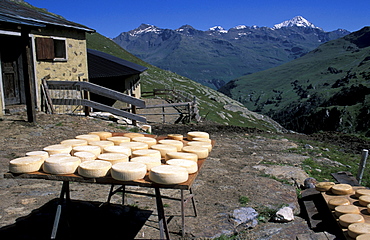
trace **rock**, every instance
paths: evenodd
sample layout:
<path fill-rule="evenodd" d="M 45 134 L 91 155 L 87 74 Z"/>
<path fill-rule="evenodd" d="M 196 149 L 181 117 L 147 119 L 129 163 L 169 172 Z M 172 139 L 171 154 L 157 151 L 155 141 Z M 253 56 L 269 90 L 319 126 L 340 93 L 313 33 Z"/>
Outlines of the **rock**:
<path fill-rule="evenodd" d="M 309 144 L 306 144 L 304 147 L 304 148 L 309 149 L 313 149 L 314 147 Z"/>
<path fill-rule="evenodd" d="M 284 207 L 280 209 L 279 209 L 277 213 L 275 215 L 274 219 L 276 222 L 280 222 L 284 223 L 289 222 L 294 220 L 294 216 L 292 208 L 288 207 Z"/>
<path fill-rule="evenodd" d="M 306 178 L 304 181 L 304 187 L 307 188 L 315 188 L 315 186 L 317 182 L 315 178 L 309 177 L 310 178 Z"/>
<path fill-rule="evenodd" d="M 242 207 L 244 208 L 239 208 L 234 210 L 231 216 L 231 219 L 235 226 L 237 227 L 242 224 L 246 228 L 251 228 L 255 227 L 258 223 L 257 218 L 258 214 L 253 208 L 249 207 Z"/>
<path fill-rule="evenodd" d="M 37 199 L 35 198 L 25 198 L 27 199 L 23 199 L 19 200 L 19 203 L 23 205 L 25 205 L 32 204 L 37 202 Z"/>

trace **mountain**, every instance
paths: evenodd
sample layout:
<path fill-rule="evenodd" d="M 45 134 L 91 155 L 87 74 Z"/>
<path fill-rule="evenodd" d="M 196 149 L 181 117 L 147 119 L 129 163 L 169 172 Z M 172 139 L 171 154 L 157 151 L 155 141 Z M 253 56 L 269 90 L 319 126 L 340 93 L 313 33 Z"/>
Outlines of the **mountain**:
<path fill-rule="evenodd" d="M 220 89 L 219 91 L 243 103 L 249 110 L 268 115 L 286 128 L 300 132 L 311 133 L 319 131 L 335 131 L 364 134 L 370 136 L 370 41 L 370 27 L 366 27 L 344 37 L 327 42 L 302 57 L 280 66 L 256 73 L 241 77 L 231 81 Z"/>
<path fill-rule="evenodd" d="M 216 89 L 233 79 L 280 65 L 302 56 L 323 43 L 347 35 L 348 31 L 341 29 L 330 32 L 326 32 L 310 23 L 302 17 L 296 17 L 291 20 L 276 25 L 272 28 L 264 27 L 240 25 L 225 31 L 221 26 L 216 26 L 205 31 L 198 30 L 189 25 L 185 25 L 175 30 L 167 29 L 162 29 L 152 25 L 144 24 L 133 30 L 122 33 L 112 40 L 131 53 L 143 60 L 162 69 L 169 70 L 196 81 L 206 86 Z"/>

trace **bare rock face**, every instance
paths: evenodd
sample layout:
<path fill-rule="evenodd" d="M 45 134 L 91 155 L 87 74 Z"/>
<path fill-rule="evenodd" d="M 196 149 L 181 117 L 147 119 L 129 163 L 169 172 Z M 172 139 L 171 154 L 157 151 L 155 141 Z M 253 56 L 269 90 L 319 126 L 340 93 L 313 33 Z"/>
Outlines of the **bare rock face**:
<path fill-rule="evenodd" d="M 251 228 L 255 227 L 258 223 L 257 218 L 258 214 L 253 208 L 249 207 L 242 207 L 244 208 L 239 208 L 234 210 L 232 214 L 230 220 L 235 224 L 233 225 L 238 226 L 242 224 L 244 227 L 245 228 Z"/>
<path fill-rule="evenodd" d="M 293 221 L 294 219 L 293 209 L 289 207 L 284 207 L 280 209 L 279 209 L 277 213 L 275 215 L 274 220 L 277 222 L 281 222 L 283 223 Z"/>

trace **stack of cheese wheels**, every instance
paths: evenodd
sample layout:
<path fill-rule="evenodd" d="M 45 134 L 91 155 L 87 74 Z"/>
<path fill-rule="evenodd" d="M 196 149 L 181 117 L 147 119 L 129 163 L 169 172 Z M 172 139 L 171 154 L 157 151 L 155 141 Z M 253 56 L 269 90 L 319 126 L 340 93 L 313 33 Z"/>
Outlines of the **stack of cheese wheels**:
<path fill-rule="evenodd" d="M 140 142 L 148 144 L 149 149 L 152 145 L 153 145 L 157 144 L 157 140 L 155 138 L 147 137 L 135 137 L 131 139 L 133 140 L 131 141 L 136 142 Z"/>
<path fill-rule="evenodd" d="M 94 160 L 97 158 L 97 155 L 93 154 L 95 153 L 89 152 L 76 152 L 73 154 L 75 157 L 79 157 L 81 160 L 81 162 L 89 161 Z"/>
<path fill-rule="evenodd" d="M 363 195 L 370 195 L 370 189 L 364 188 L 359 188 L 361 189 L 357 189 L 355 192 L 355 197 L 358 198 Z"/>
<path fill-rule="evenodd" d="M 123 136 L 126 137 L 130 138 L 132 141 L 132 138 L 137 137 L 143 137 L 146 135 L 139 133 L 129 132 L 131 133 L 123 133 Z"/>
<path fill-rule="evenodd" d="M 163 140 L 159 140 L 158 143 L 161 144 L 165 144 L 175 146 L 177 149 L 177 151 L 181 151 L 183 146 L 183 142 L 178 140 L 166 139 L 161 139 Z"/>
<path fill-rule="evenodd" d="M 158 150 L 160 153 L 162 158 L 165 158 L 167 152 L 172 152 L 177 151 L 177 147 L 172 145 L 162 144 L 156 144 L 151 146 L 151 149 Z"/>
<path fill-rule="evenodd" d="M 157 166 L 152 168 L 149 172 L 149 179 L 154 182 L 156 183 L 163 184 L 178 184 L 187 181 L 189 176 L 188 172 L 185 168 L 176 166 L 166 165 L 160 165 L 162 166 Z"/>
<path fill-rule="evenodd" d="M 132 157 L 141 157 L 143 156 L 152 157 L 156 158 L 161 159 L 161 155 L 160 151 L 152 149 L 145 149 L 141 150 L 138 150 L 132 151 Z"/>
<path fill-rule="evenodd" d="M 98 156 L 97 159 L 110 162 L 113 165 L 117 163 L 124 162 L 128 162 L 129 160 L 129 156 L 125 154 L 119 153 L 103 153 Z"/>
<path fill-rule="evenodd" d="M 343 197 L 337 197 L 330 199 L 328 202 L 328 207 L 332 210 L 336 209 L 335 208 L 335 207 L 343 205 L 350 205 L 350 201 L 347 198 Z"/>
<path fill-rule="evenodd" d="M 166 161 L 170 159 L 181 159 L 190 160 L 196 162 L 198 161 L 198 155 L 194 154 L 195 153 L 178 152 L 167 152 L 165 158 Z"/>
<path fill-rule="evenodd" d="M 112 165 L 110 162 L 98 160 L 93 160 L 91 161 L 86 161 L 81 163 L 78 168 L 78 174 L 85 177 L 89 178 L 93 178 L 104 177 L 108 175 L 110 168 L 111 170 Z"/>
<path fill-rule="evenodd" d="M 183 152 L 193 153 L 197 155 L 198 157 L 198 159 L 203 159 L 208 157 L 209 153 L 208 149 L 204 147 L 194 146 L 184 146 L 182 149 Z"/>
<path fill-rule="evenodd" d="M 142 157 L 135 157 L 130 159 L 131 162 L 137 162 L 144 163 L 146 166 L 148 171 L 153 167 L 161 165 L 161 160 L 156 157 L 150 157 L 144 156 Z"/>
<path fill-rule="evenodd" d="M 365 207 L 369 204 L 370 204 L 370 195 L 363 195 L 361 196 L 360 196 L 358 200 L 359 200 L 359 204 L 362 206 L 366 206 Z"/>
<path fill-rule="evenodd" d="M 84 135 L 79 135 L 74 138 L 78 139 L 82 139 L 85 140 L 89 143 L 93 141 L 100 141 L 100 137 L 98 135 L 92 134 L 82 134 Z"/>
<path fill-rule="evenodd" d="M 316 190 L 321 192 L 325 192 L 330 190 L 335 184 L 334 182 L 320 182 L 316 184 L 315 187 Z"/>
<path fill-rule="evenodd" d="M 42 149 L 47 152 L 50 156 L 55 154 L 64 153 L 70 154 L 72 147 L 67 145 L 57 144 L 53 145 L 51 145 L 44 148 Z"/>
<path fill-rule="evenodd" d="M 146 166 L 144 163 L 134 162 L 121 162 L 113 165 L 111 169 L 111 175 L 114 179 L 122 181 L 131 181 L 144 178 L 145 174 L 146 176 L 147 170 Z"/>
<path fill-rule="evenodd" d="M 72 147 L 72 148 L 76 146 L 81 146 L 88 145 L 88 142 L 86 140 L 82 139 L 68 139 L 63 141 L 59 144 L 66 145 L 68 145 Z"/>
<path fill-rule="evenodd" d="M 197 162 L 191 161 L 192 160 L 176 159 L 171 159 L 167 161 L 166 160 L 166 164 L 173 166 L 177 166 L 185 168 L 188 172 L 190 174 L 194 173 L 198 171 L 198 166 Z"/>
<path fill-rule="evenodd" d="M 192 141 L 194 137 L 195 138 L 208 138 L 208 139 L 210 138 L 208 133 L 207 132 L 195 131 L 191 131 L 193 132 L 188 132 L 187 135 L 187 140 Z"/>
<path fill-rule="evenodd" d="M 47 173 L 54 174 L 70 174 L 74 173 L 81 162 L 80 158 L 72 156 L 53 156 L 46 159 L 43 165 L 43 171 Z"/>
<path fill-rule="evenodd" d="M 103 153 L 121 153 L 125 154 L 129 156 L 131 155 L 131 149 L 127 147 L 122 146 L 118 146 L 114 145 L 115 146 L 108 146 L 103 148 Z"/>
<path fill-rule="evenodd" d="M 131 153 L 133 151 L 147 149 L 149 148 L 148 144 L 140 142 L 122 142 L 124 143 L 120 143 L 119 147 L 120 146 L 126 147 L 131 149 Z"/>
<path fill-rule="evenodd" d="M 365 221 L 363 216 L 359 214 L 355 214 L 349 213 L 348 214 L 344 214 L 340 216 L 338 220 L 340 225 L 345 228 L 347 228 L 350 224 L 357 223 L 364 223 Z"/>
<path fill-rule="evenodd" d="M 362 234 L 357 236 L 356 239 L 357 240 L 369 240 L 370 238 L 370 233 L 365 233 L 367 234 Z"/>
<path fill-rule="evenodd" d="M 112 137 L 112 133 L 111 132 L 101 131 L 97 131 L 95 132 L 91 132 L 88 134 L 94 135 L 98 135 L 100 139 L 101 140 L 105 140 L 110 137 Z"/>
<path fill-rule="evenodd" d="M 196 141 L 205 142 L 212 143 L 212 140 L 208 138 L 200 138 L 196 137 L 192 139 L 192 141 Z"/>
<path fill-rule="evenodd" d="M 167 138 L 174 140 L 183 140 L 183 135 L 179 134 L 169 134 L 168 133 Z"/>
<path fill-rule="evenodd" d="M 189 146 L 196 146 L 203 147 L 208 149 L 208 152 L 211 152 L 212 150 L 212 144 L 207 142 L 195 141 L 191 141 L 186 144 Z"/>
<path fill-rule="evenodd" d="M 9 162 L 9 168 L 10 172 L 15 173 L 27 173 L 39 171 L 41 167 L 44 162 L 44 160 L 42 157 L 38 156 L 25 156 L 27 157 L 22 157 L 14 159 Z"/>
<path fill-rule="evenodd" d="M 336 206 L 335 209 L 335 215 L 338 217 L 344 214 L 360 214 L 360 211 L 358 207 L 354 205 L 339 205 L 341 206 Z"/>
<path fill-rule="evenodd" d="M 110 146 L 114 146 L 114 143 L 110 141 L 103 140 L 101 141 L 95 141 L 89 142 L 89 145 L 98 146 L 101 148 L 101 152 L 103 152 L 104 147 Z"/>
<path fill-rule="evenodd" d="M 49 156 L 48 152 L 44 151 L 30 151 L 32 152 L 28 152 L 24 155 L 29 156 L 36 156 L 40 157 L 44 160 L 49 157 Z"/>
<path fill-rule="evenodd" d="M 77 152 L 90 152 L 97 156 L 101 154 L 101 148 L 98 146 L 88 145 L 86 146 L 79 146 L 73 147 L 73 154 L 75 154 Z"/>
<path fill-rule="evenodd" d="M 353 223 L 348 226 L 348 234 L 351 238 L 355 238 L 361 235 L 362 234 L 369 234 L 370 232 L 370 224 L 366 223 Z"/>
<path fill-rule="evenodd" d="M 128 137 L 118 136 L 113 136 L 106 139 L 106 140 L 110 141 L 114 143 L 114 145 L 118 145 L 123 142 L 129 142 L 132 140 Z"/>
<path fill-rule="evenodd" d="M 346 195 L 351 194 L 353 193 L 353 189 L 351 185 L 347 184 L 334 184 L 336 185 L 332 186 L 331 190 L 333 194 L 340 195 Z"/>

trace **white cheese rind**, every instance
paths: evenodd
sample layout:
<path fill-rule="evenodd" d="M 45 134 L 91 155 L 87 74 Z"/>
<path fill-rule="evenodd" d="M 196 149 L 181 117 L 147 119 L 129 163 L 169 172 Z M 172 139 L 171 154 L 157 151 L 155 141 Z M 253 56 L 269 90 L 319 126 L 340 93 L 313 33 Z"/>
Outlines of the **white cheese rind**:
<path fill-rule="evenodd" d="M 110 162 L 98 160 L 94 160 L 90 161 L 86 161 L 81 163 L 78 168 L 78 174 L 85 177 L 90 178 L 94 178 L 103 177 L 107 176 L 112 166 L 112 164 Z"/>
<path fill-rule="evenodd" d="M 89 161 L 94 160 L 98 157 L 93 153 L 91 152 L 75 152 L 74 155 L 75 156 L 80 158 L 81 160 L 81 162 Z"/>
<path fill-rule="evenodd" d="M 149 179 L 154 182 L 160 184 L 177 184 L 182 183 L 188 180 L 189 175 L 186 169 L 181 167 L 176 166 L 164 165 L 160 165 L 162 166 L 157 166 L 152 168 L 149 172 Z"/>
<path fill-rule="evenodd" d="M 183 146 L 184 145 L 182 141 L 169 139 L 161 139 L 163 140 L 159 140 L 158 143 L 163 144 L 171 145 L 176 147 L 178 149 L 175 151 L 181 151 Z"/>
<path fill-rule="evenodd" d="M 128 137 L 118 136 L 112 136 L 114 137 L 110 137 L 105 140 L 111 141 L 115 144 L 113 145 L 118 145 L 123 142 L 129 142 L 132 140 Z"/>
<path fill-rule="evenodd" d="M 73 151 L 72 151 L 74 155 L 77 152 L 90 152 L 97 156 L 101 154 L 101 148 L 98 146 L 88 145 L 86 146 L 79 146 L 73 147 Z"/>
<path fill-rule="evenodd" d="M 134 162 L 122 162 L 120 163 L 114 164 L 111 169 L 111 174 L 112 178 L 113 178 L 120 181 L 131 181 L 140 179 L 144 178 L 147 172 L 147 169 L 145 164 L 144 163 Z"/>
<path fill-rule="evenodd" d="M 110 162 L 113 165 L 117 163 L 124 162 L 128 162 L 129 160 L 129 156 L 125 154 L 119 153 L 103 153 L 98 156 L 97 159 Z"/>
<path fill-rule="evenodd" d="M 49 153 L 49 155 L 52 155 L 62 153 L 66 153 L 70 154 L 72 147 L 67 145 L 57 144 L 53 145 L 51 145 L 43 148 L 43 150 Z"/>
<path fill-rule="evenodd" d="M 140 142 L 148 144 L 149 148 L 153 145 L 157 144 L 157 140 L 155 138 L 147 137 L 136 137 L 132 138 L 132 141 L 136 142 Z"/>
<path fill-rule="evenodd" d="M 207 142 L 195 141 L 191 141 L 186 144 L 189 146 L 197 146 L 207 148 L 210 153 L 212 150 L 212 144 Z"/>
<path fill-rule="evenodd" d="M 192 174 L 198 171 L 198 166 L 197 162 L 191 161 L 192 160 L 176 159 L 171 159 L 167 161 L 166 160 L 166 164 L 174 166 L 177 166 L 185 168 L 188 172 L 190 174 Z"/>
<path fill-rule="evenodd" d="M 89 145 L 95 146 L 99 146 L 101 148 L 101 152 L 103 152 L 103 149 L 108 146 L 114 146 L 114 143 L 110 141 L 104 140 L 100 140 L 102 141 L 95 141 L 89 142 Z"/>
<path fill-rule="evenodd" d="M 334 182 L 320 182 L 316 184 L 315 187 L 316 190 L 321 192 L 325 192 L 330 190 L 335 184 Z"/>
<path fill-rule="evenodd" d="M 359 188 L 361 189 L 357 189 L 355 192 L 355 197 L 359 198 L 360 196 L 365 195 L 370 195 L 370 189 L 364 188 Z"/>
<path fill-rule="evenodd" d="M 167 152 L 172 152 L 177 151 L 177 147 L 172 145 L 162 144 L 156 144 L 151 146 L 151 149 L 158 150 L 160 153 L 162 158 L 165 158 Z"/>
<path fill-rule="evenodd" d="M 49 157 L 49 156 L 48 152 L 44 151 L 30 151 L 32 152 L 28 152 L 24 155 L 28 156 L 33 157 L 31 156 L 36 156 L 40 157 L 44 160 Z"/>
<path fill-rule="evenodd" d="M 69 156 L 63 157 L 65 156 L 54 156 L 56 157 L 51 157 L 45 160 L 44 164 L 43 165 L 43 171 L 47 173 L 60 175 L 58 174 L 70 174 L 74 173 L 81 162 L 81 160 L 77 157 Z"/>
<path fill-rule="evenodd" d="M 187 140 L 192 141 L 193 138 L 210 138 L 208 133 L 207 132 L 195 131 L 191 131 L 193 132 L 188 132 L 187 135 Z"/>
<path fill-rule="evenodd" d="M 127 147 L 131 149 L 131 152 L 137 150 L 147 149 L 149 148 L 148 144 L 140 142 L 122 142 L 124 143 L 120 143 L 119 146 Z"/>
<path fill-rule="evenodd" d="M 132 151 L 132 157 L 139 157 L 143 156 L 152 157 L 159 159 L 161 159 L 161 155 L 160 151 L 152 149 L 145 149 L 141 150 L 138 150 Z"/>
<path fill-rule="evenodd" d="M 359 203 L 361 206 L 365 206 L 366 207 L 369 203 L 370 205 L 370 195 L 363 195 L 359 197 Z"/>
<path fill-rule="evenodd" d="M 68 139 L 63 141 L 59 144 L 71 146 L 72 148 L 76 146 L 81 146 L 88 145 L 88 142 L 86 140 L 82 139 Z"/>
<path fill-rule="evenodd" d="M 165 159 L 166 161 L 170 159 L 181 159 L 190 160 L 196 162 L 198 161 L 198 155 L 194 154 L 195 153 L 179 152 L 167 152 L 166 155 Z"/>
<path fill-rule="evenodd" d="M 183 135 L 181 134 L 169 134 L 168 133 L 167 138 L 175 140 L 183 140 Z"/>
<path fill-rule="evenodd" d="M 96 132 L 91 132 L 88 134 L 94 135 L 98 135 L 100 139 L 101 140 L 105 140 L 110 137 L 112 137 L 112 133 L 111 132 L 101 131 L 94 131 Z"/>
<path fill-rule="evenodd" d="M 147 167 L 148 172 L 152 167 L 153 167 L 161 165 L 161 160 L 155 157 L 148 157 L 145 156 L 141 157 L 135 157 L 130 159 L 131 162 L 137 162 L 144 163 Z"/>
<path fill-rule="evenodd" d="M 203 159 L 208 157 L 209 153 L 208 149 L 203 147 L 195 146 L 184 146 L 182 150 L 182 151 L 196 154 L 198 157 L 198 159 Z"/>
<path fill-rule="evenodd" d="M 44 160 L 42 157 L 38 156 L 28 156 L 26 157 L 22 157 L 14 159 L 9 162 L 9 171 L 13 173 L 26 173 L 39 171 L 41 167 L 44 162 Z"/>
<path fill-rule="evenodd" d="M 332 210 L 336 209 L 335 208 L 335 207 L 343 205 L 350 205 L 350 201 L 347 198 L 343 197 L 335 197 L 337 198 L 333 198 L 328 201 L 328 207 Z"/>
<path fill-rule="evenodd" d="M 129 156 L 131 156 L 131 149 L 127 147 L 114 145 L 115 146 L 110 146 L 104 147 L 103 152 L 104 153 L 121 153 L 125 154 Z"/>
<path fill-rule="evenodd" d="M 132 138 L 137 137 L 143 137 L 146 135 L 139 133 L 129 132 L 131 133 L 124 133 L 123 136 L 125 137 L 129 137 L 132 141 Z"/>
<path fill-rule="evenodd" d="M 81 134 L 83 135 L 79 135 L 74 138 L 78 139 L 82 139 L 87 141 L 88 143 L 94 141 L 100 141 L 100 137 L 98 135 L 90 134 Z"/>
<path fill-rule="evenodd" d="M 335 215 L 338 217 L 344 214 L 350 213 L 355 214 L 360 214 L 360 211 L 358 207 L 353 205 L 339 205 L 341 206 L 336 206 L 334 210 L 335 210 Z"/>

